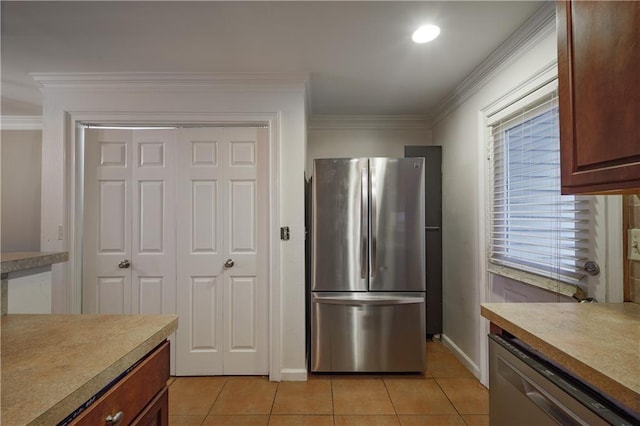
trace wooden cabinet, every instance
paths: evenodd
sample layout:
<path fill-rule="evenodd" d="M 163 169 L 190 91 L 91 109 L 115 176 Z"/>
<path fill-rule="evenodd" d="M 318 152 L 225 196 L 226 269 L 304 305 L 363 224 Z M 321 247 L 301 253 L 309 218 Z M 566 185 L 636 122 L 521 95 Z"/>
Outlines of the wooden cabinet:
<path fill-rule="evenodd" d="M 562 193 L 595 193 L 640 188 L 640 1 L 558 1 L 557 6 L 558 42 L 558 73 L 559 87 Z"/>
<path fill-rule="evenodd" d="M 131 424 L 133 426 L 159 426 L 168 425 L 168 388 L 165 387 L 134 420 Z"/>
<path fill-rule="evenodd" d="M 94 425 L 120 425 L 157 426 L 168 425 L 168 396 L 167 381 L 169 377 L 169 343 L 165 341 L 116 383 L 103 395 L 78 416 L 71 424 L 75 426 Z"/>

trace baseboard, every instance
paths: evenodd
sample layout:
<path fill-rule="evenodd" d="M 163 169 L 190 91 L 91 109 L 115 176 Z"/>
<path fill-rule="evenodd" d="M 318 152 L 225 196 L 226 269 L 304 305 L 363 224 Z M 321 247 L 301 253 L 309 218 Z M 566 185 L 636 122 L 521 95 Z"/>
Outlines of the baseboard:
<path fill-rule="evenodd" d="M 456 357 L 474 376 L 480 380 L 481 375 L 478 365 L 474 363 L 472 359 L 467 356 L 465 352 L 460 349 L 449 337 L 442 333 L 442 340 L 445 346 L 447 346 L 453 352 Z"/>
<path fill-rule="evenodd" d="M 308 374 L 306 369 L 281 369 L 281 381 L 307 381 Z"/>

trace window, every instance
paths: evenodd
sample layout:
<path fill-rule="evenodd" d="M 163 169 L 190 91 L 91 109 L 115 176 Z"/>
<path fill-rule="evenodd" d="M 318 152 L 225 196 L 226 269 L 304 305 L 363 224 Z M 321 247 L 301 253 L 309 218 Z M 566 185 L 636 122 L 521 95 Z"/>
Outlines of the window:
<path fill-rule="evenodd" d="M 560 169 L 559 130 L 557 96 L 554 81 L 542 90 L 538 90 L 490 117 L 490 179 L 491 197 L 489 217 L 489 269 L 496 265 L 571 284 L 578 284 L 585 277 L 582 268 L 587 259 L 589 247 L 589 236 L 590 198 L 586 197 L 560 195 Z"/>

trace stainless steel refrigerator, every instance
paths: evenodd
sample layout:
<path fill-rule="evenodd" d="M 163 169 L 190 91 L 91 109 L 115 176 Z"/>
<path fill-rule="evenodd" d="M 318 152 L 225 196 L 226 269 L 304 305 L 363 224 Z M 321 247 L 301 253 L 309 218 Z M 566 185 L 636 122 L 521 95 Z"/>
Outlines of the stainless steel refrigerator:
<path fill-rule="evenodd" d="M 425 315 L 424 158 L 359 158 L 355 159 L 315 159 L 312 183 L 311 251 L 311 370 L 315 372 L 400 372 L 423 371 L 425 367 Z"/>

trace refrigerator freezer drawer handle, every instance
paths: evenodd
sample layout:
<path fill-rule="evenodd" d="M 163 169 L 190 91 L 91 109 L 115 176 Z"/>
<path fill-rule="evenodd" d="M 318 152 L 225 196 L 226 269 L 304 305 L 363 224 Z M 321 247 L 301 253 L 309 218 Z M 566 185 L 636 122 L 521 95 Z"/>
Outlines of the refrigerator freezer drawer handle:
<path fill-rule="evenodd" d="M 323 297 L 315 296 L 313 300 L 314 303 L 344 305 L 353 305 L 357 306 L 364 305 L 390 305 L 409 304 L 424 303 L 425 299 L 422 297 L 405 297 L 381 299 L 353 299 L 330 297 Z"/>

